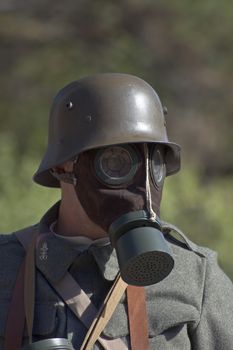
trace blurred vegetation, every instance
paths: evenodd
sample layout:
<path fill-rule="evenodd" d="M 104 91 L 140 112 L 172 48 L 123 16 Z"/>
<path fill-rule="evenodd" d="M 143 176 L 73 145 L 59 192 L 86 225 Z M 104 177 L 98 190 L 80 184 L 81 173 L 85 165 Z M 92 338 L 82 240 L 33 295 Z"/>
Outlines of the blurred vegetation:
<path fill-rule="evenodd" d="M 31 176 L 35 170 L 46 146 L 48 113 L 53 97 L 60 88 L 71 81 L 98 72 L 124 72 L 138 75 L 153 85 L 168 108 L 167 122 L 170 138 L 181 144 L 183 161 L 181 174 L 167 179 L 163 205 L 163 218 L 176 224 L 197 243 L 208 246 L 218 251 L 221 266 L 233 279 L 233 266 L 231 257 L 233 217 L 232 212 L 232 182 L 233 166 L 232 143 L 233 86 L 232 81 L 233 38 L 232 34 L 233 8 L 231 0 L 207 0 L 203 1 L 179 0 L 168 1 L 156 0 L 126 0 L 122 1 L 104 0 L 75 0 L 51 2 L 47 0 L 2 0 L 0 4 L 0 62 L 1 84 L 0 107 L 0 206 L 1 218 L 0 231 L 11 231 L 36 222 L 50 205 L 59 198 L 59 191 L 40 187 L 32 183 Z"/>

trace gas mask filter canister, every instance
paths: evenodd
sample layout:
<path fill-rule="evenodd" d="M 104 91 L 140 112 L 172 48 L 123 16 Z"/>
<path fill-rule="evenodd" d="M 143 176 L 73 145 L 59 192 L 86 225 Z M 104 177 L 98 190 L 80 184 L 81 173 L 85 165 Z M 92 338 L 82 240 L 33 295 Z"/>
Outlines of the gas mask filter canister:
<path fill-rule="evenodd" d="M 157 283 L 164 279 L 171 271 L 174 265 L 174 261 L 172 257 L 168 246 L 161 231 L 161 227 L 158 219 L 154 221 L 149 221 L 145 211 L 138 211 L 123 215 L 110 226 L 109 232 L 112 245 L 116 250 L 117 256 L 122 278 L 125 282 L 131 285 L 141 286 L 145 286 Z"/>

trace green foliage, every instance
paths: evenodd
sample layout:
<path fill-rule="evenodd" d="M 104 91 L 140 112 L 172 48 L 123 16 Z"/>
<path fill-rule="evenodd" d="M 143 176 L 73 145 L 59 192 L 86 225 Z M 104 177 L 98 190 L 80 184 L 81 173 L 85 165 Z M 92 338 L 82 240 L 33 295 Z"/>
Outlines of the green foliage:
<path fill-rule="evenodd" d="M 20 162 L 15 158 L 11 141 L 5 134 L 0 140 L 0 160 L 1 164 L 0 181 L 0 211 L 1 215 L 0 232 L 7 232 L 16 230 L 36 223 L 41 217 L 46 209 L 59 199 L 59 192 L 53 189 L 49 190 L 45 188 L 35 185 L 31 180 L 32 175 L 35 171 L 38 164 L 37 160 L 33 159 L 28 156 L 23 157 Z"/>

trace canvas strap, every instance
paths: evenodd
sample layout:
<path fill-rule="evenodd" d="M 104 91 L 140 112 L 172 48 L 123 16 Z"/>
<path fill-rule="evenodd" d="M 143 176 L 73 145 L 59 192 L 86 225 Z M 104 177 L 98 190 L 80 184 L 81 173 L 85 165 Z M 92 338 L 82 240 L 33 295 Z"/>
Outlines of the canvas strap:
<path fill-rule="evenodd" d="M 128 285 L 121 279 L 120 274 L 118 274 L 115 281 L 108 294 L 99 312 L 88 331 L 85 338 L 80 350 L 91 350 L 99 336 L 107 324 L 120 300 Z"/>

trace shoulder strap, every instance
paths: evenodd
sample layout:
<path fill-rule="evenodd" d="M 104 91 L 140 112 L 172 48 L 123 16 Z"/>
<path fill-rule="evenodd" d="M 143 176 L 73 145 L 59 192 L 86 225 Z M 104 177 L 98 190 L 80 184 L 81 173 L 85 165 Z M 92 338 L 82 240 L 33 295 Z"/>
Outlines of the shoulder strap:
<path fill-rule="evenodd" d="M 29 339 L 29 343 L 32 343 L 33 321 L 34 319 L 35 291 L 35 253 L 36 241 L 38 233 L 37 226 L 33 226 L 25 230 L 14 232 L 17 238 L 26 250 L 25 262 L 24 283 L 24 305 L 26 322 Z"/>
<path fill-rule="evenodd" d="M 147 312 L 146 308 L 145 287 L 129 286 L 127 288 L 127 298 L 128 310 L 129 320 L 130 338 L 131 348 L 134 350 L 145 350 L 149 349 L 149 344 L 148 323 Z"/>
<path fill-rule="evenodd" d="M 8 314 L 5 333 L 5 337 L 4 350 L 17 350 L 21 347 L 24 328 L 25 322 L 25 313 L 23 300 L 24 296 L 24 279 L 25 259 L 20 267 L 17 277 L 12 297 Z"/>
<path fill-rule="evenodd" d="M 31 285 L 34 287 L 34 262 L 32 265 L 31 261 L 34 261 L 33 253 L 33 249 L 26 249 L 29 244 L 34 237 L 35 231 L 34 227 L 19 231 L 15 233 L 16 237 L 24 237 L 25 244 L 22 244 L 27 252 L 25 257 L 20 267 L 15 284 L 10 305 L 6 326 L 4 350 L 18 350 L 21 346 L 23 334 L 25 323 L 25 318 L 27 326 L 30 340 L 31 342 L 32 327 L 33 323 L 34 305 L 34 301 L 32 302 L 33 297 L 34 299 L 34 288 L 30 292 Z M 31 269 L 31 265 L 33 268 Z"/>

